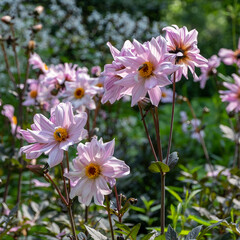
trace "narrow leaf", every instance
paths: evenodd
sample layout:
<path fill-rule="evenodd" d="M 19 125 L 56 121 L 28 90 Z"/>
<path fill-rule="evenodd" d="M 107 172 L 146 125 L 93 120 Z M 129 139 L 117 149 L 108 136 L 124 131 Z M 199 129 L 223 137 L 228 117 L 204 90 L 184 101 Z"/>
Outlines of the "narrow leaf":
<path fill-rule="evenodd" d="M 167 187 L 165 187 L 167 191 L 175 197 L 178 201 L 182 203 L 183 202 L 181 198 L 176 192 L 171 189 Z"/>
<path fill-rule="evenodd" d="M 139 223 L 133 227 L 130 232 L 126 237 L 125 240 L 129 239 L 128 238 L 129 236 L 131 240 L 136 240 L 137 236 L 138 233 L 141 226 L 141 224 Z"/>

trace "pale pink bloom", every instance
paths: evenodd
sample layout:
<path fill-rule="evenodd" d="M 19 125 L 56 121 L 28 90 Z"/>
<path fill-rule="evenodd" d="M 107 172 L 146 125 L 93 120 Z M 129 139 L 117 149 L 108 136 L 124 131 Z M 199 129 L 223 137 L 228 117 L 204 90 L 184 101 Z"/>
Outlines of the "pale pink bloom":
<path fill-rule="evenodd" d="M 61 161 L 62 163 L 64 151 L 67 151 L 70 146 L 78 142 L 83 139 L 87 135 L 87 131 L 83 127 L 85 126 L 87 119 L 87 113 L 81 113 L 73 116 L 73 112 L 71 103 L 67 102 L 68 103 L 61 103 L 53 109 L 51 111 L 51 117 L 52 118 L 48 119 L 41 114 L 36 114 L 34 117 L 34 124 L 31 125 L 32 130 L 29 129 L 25 130 L 20 130 L 22 135 L 28 143 L 32 143 L 31 145 L 25 146 L 20 149 L 20 153 L 22 152 L 26 153 L 26 158 L 29 159 L 37 158 L 43 153 L 49 155 L 48 162 L 49 166 L 52 167 L 58 165 Z"/>
<path fill-rule="evenodd" d="M 44 73 L 48 72 L 48 70 L 49 70 L 47 65 L 45 64 L 37 53 L 33 53 L 33 55 L 32 53 L 29 59 L 29 64 L 32 65 L 33 65 L 33 69 L 39 69 Z"/>
<path fill-rule="evenodd" d="M 12 105 L 8 104 L 7 104 L 3 106 L 2 115 L 6 116 L 8 119 L 11 125 L 11 131 L 12 135 L 15 135 L 15 131 L 17 133 L 16 137 L 19 138 L 20 138 L 19 132 L 20 128 L 21 127 L 17 126 L 17 118 L 14 114 L 15 109 L 14 108 Z M 17 127 L 17 131 L 16 129 Z"/>
<path fill-rule="evenodd" d="M 192 125 L 191 132 L 191 137 L 192 139 L 196 139 L 199 142 L 201 142 L 201 137 L 202 139 L 205 135 L 204 131 L 201 128 L 201 121 L 198 119 L 193 119 L 190 121 L 191 127 Z"/>
<path fill-rule="evenodd" d="M 83 73 L 87 74 L 88 72 L 88 68 L 86 67 L 78 67 L 77 70 L 78 73 Z"/>
<path fill-rule="evenodd" d="M 67 234 L 65 233 L 67 232 L 63 231 L 58 234 L 56 236 L 57 239 L 63 239 L 61 238 Z"/>
<path fill-rule="evenodd" d="M 164 88 L 160 88 L 161 90 L 161 102 L 164 103 L 171 103 L 173 99 L 173 93 L 172 89 L 163 87 Z M 176 97 L 176 92 L 175 95 Z"/>
<path fill-rule="evenodd" d="M 35 187 L 49 187 L 50 185 L 50 183 L 48 183 L 40 182 L 39 180 L 35 179 L 32 180 L 32 181 Z"/>
<path fill-rule="evenodd" d="M 95 77 L 99 77 L 101 73 L 101 67 L 99 66 L 95 66 L 91 68 L 91 74 Z"/>
<path fill-rule="evenodd" d="M 236 63 L 239 68 L 240 66 L 240 39 L 239 37 L 238 45 L 238 49 L 235 50 L 235 51 L 228 49 L 222 48 L 220 49 L 218 54 L 221 59 L 222 60 L 224 64 L 228 65 L 232 65 L 232 64 Z"/>
<path fill-rule="evenodd" d="M 206 82 L 209 78 L 209 77 L 217 74 L 217 70 L 216 69 L 220 64 L 220 59 L 215 55 L 214 55 L 209 59 L 208 60 L 208 67 L 201 68 L 201 76 L 200 74 L 199 79 L 195 79 L 196 83 L 198 80 L 200 83 L 200 88 L 203 89 L 205 87 L 206 83 Z"/>
<path fill-rule="evenodd" d="M 85 73 L 78 73 L 75 82 L 67 82 L 65 83 L 66 89 L 62 96 L 67 100 L 65 101 L 70 101 L 75 109 L 77 109 L 82 106 L 84 106 L 88 108 L 89 109 L 95 109 L 96 107 L 93 97 L 97 92 L 95 87 L 93 86 L 94 82 L 94 80 L 90 79 L 89 75 Z"/>
<path fill-rule="evenodd" d="M 122 79 L 124 74 L 127 75 L 128 71 L 124 65 L 118 60 L 118 57 L 123 56 L 128 56 L 126 55 L 134 56 L 133 51 L 134 53 L 134 47 L 133 45 L 130 41 L 126 40 L 120 52 L 115 46 L 114 48 L 110 42 L 107 43 L 114 60 L 111 64 L 106 64 L 104 67 L 104 73 L 103 71 L 100 77 L 103 79 L 104 87 L 104 94 L 102 98 L 102 102 L 103 104 L 109 101 L 112 104 L 117 100 L 121 99 L 124 95 L 129 94 L 131 94 L 131 90 L 127 87 L 121 86 L 116 84 L 116 82 Z"/>
<path fill-rule="evenodd" d="M 213 171 L 209 171 L 207 174 L 208 177 L 217 177 L 219 174 L 220 172 L 220 175 L 227 176 L 229 179 L 231 176 L 231 174 L 229 169 L 224 169 L 224 167 L 218 165 L 214 167 L 217 168 L 217 169 L 212 172 Z"/>
<path fill-rule="evenodd" d="M 103 205 L 104 199 L 104 195 L 107 195 L 111 193 L 108 182 L 111 188 L 117 183 L 115 178 L 119 178 L 128 175 L 130 171 L 129 167 L 122 161 L 118 159 L 113 156 L 114 150 L 115 141 L 113 140 L 104 144 L 101 138 L 98 142 L 97 138 L 93 138 L 91 142 L 87 142 L 85 145 L 81 143 L 78 146 L 78 157 L 74 159 L 73 164 L 75 171 L 63 174 L 73 182 L 78 180 L 77 184 L 71 189 L 70 196 L 71 199 L 78 195 L 79 202 L 89 206 L 93 196 L 95 204 L 99 205 Z"/>
<path fill-rule="evenodd" d="M 131 89 L 132 101 L 131 106 L 133 106 L 148 94 L 153 105 L 158 106 L 159 102 L 161 98 L 161 91 L 159 87 L 163 87 L 167 85 L 171 84 L 171 81 L 167 77 L 179 68 L 170 62 L 166 61 L 166 53 L 168 55 L 165 38 L 159 37 L 156 39 L 154 38 L 149 42 L 142 44 L 135 40 L 133 42 L 135 53 L 134 51 L 135 56 L 129 56 L 118 57 L 118 60 L 128 69 L 129 73 L 116 83 L 121 86 Z"/>
<path fill-rule="evenodd" d="M 195 67 L 207 67 L 207 59 L 200 55 L 200 51 L 197 46 L 197 38 L 198 32 L 194 29 L 190 31 L 185 27 L 180 28 L 174 24 L 173 26 L 169 26 L 162 29 L 167 32 L 166 33 L 167 46 L 170 58 L 175 64 L 180 66 L 176 73 L 176 81 L 180 81 L 183 74 L 186 79 L 188 79 L 188 68 L 193 75 L 194 79 L 198 78 L 195 72 Z"/>
<path fill-rule="evenodd" d="M 29 106 L 33 105 L 32 106 L 36 105 L 37 101 L 37 99 L 40 89 L 40 84 L 39 80 L 32 79 L 28 79 L 27 82 L 29 85 L 29 91 L 26 99 L 23 103 L 24 106 Z"/>
<path fill-rule="evenodd" d="M 181 122 L 183 123 L 187 121 L 188 119 L 188 117 L 185 111 L 180 111 Z"/>
<path fill-rule="evenodd" d="M 238 112 L 240 111 L 240 78 L 238 75 L 234 74 L 232 75 L 235 81 L 235 83 L 230 83 L 224 82 L 223 85 L 224 86 L 230 90 L 224 90 L 226 91 L 220 90 L 219 93 L 221 94 L 220 96 L 223 102 L 229 102 L 229 103 L 226 109 L 229 112 L 233 111 Z"/>

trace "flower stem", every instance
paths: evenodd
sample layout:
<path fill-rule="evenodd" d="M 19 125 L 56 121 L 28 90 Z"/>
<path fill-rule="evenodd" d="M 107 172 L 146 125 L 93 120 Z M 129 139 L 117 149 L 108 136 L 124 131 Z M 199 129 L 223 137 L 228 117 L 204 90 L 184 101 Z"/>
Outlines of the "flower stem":
<path fill-rule="evenodd" d="M 165 223 L 165 175 L 166 177 L 165 173 L 161 173 L 161 214 L 160 212 L 161 216 L 160 214 L 161 224 L 161 235 L 164 235 Z"/>
<path fill-rule="evenodd" d="M 61 165 L 61 176 L 63 180 L 65 193 L 68 204 L 69 204 L 69 196 L 67 187 L 66 182 L 64 175 L 64 167 L 62 161 L 60 165 Z"/>
<path fill-rule="evenodd" d="M 138 105 L 140 112 L 141 116 L 144 126 L 147 137 L 152 151 L 156 162 L 158 162 L 158 159 L 154 148 L 149 134 L 145 120 L 143 114 L 141 106 L 138 104 Z"/>
<path fill-rule="evenodd" d="M 170 128 L 170 132 L 168 146 L 166 160 L 166 164 L 168 164 L 168 161 L 170 153 L 171 146 L 172 140 L 173 125 L 174 117 L 175 101 L 175 90 L 176 92 L 175 88 L 176 82 L 175 84 L 176 80 L 176 74 L 174 71 L 173 84 L 173 92 L 172 107 L 172 112 L 171 119 Z"/>
<path fill-rule="evenodd" d="M 114 190 L 116 199 L 118 214 L 119 214 L 121 209 L 121 204 L 120 204 L 117 190 L 116 185 L 114 185 Z M 121 223 L 122 222 L 122 218 L 121 220 L 122 216 L 121 215 L 118 215 L 119 222 Z"/>
<path fill-rule="evenodd" d="M 69 200 L 68 211 L 71 225 L 72 231 L 74 238 L 74 240 L 78 240 L 78 238 L 76 232 L 75 224 L 73 215 L 71 205 L 72 207 L 72 203 L 71 200 Z"/>
<path fill-rule="evenodd" d="M 110 227 L 112 240 L 114 240 L 114 235 L 112 223 L 111 219 L 110 208 L 110 204 L 108 196 L 106 195 L 105 197 L 107 205 L 108 218 L 109 220 Z"/>

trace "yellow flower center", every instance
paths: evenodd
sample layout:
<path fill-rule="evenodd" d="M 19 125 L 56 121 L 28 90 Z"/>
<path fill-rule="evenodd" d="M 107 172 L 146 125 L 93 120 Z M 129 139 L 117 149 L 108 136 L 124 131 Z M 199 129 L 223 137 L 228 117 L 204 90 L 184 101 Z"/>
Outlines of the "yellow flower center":
<path fill-rule="evenodd" d="M 12 121 L 16 126 L 17 124 L 17 117 L 15 116 L 12 117 Z"/>
<path fill-rule="evenodd" d="M 32 98 L 36 98 L 38 94 L 39 93 L 35 90 L 31 90 L 33 91 L 30 91 L 30 97 Z"/>
<path fill-rule="evenodd" d="M 79 99 L 83 97 L 84 96 L 84 92 L 85 92 L 83 88 L 80 87 L 76 89 L 74 93 L 75 98 Z"/>
<path fill-rule="evenodd" d="M 151 62 L 144 62 L 138 69 L 139 73 L 141 77 L 148 77 L 152 74 L 153 68 L 153 66 Z"/>
<path fill-rule="evenodd" d="M 102 83 L 98 83 L 97 85 L 96 83 L 96 86 L 101 88 L 102 86 L 103 88 L 103 84 Z"/>
<path fill-rule="evenodd" d="M 92 163 L 90 163 L 87 167 L 86 165 L 85 172 L 87 177 L 91 179 L 93 179 L 97 178 L 100 174 L 101 173 L 99 165 Z"/>
<path fill-rule="evenodd" d="M 55 140 L 59 142 L 64 141 L 67 139 L 68 135 L 67 130 L 64 128 L 60 128 L 62 127 L 58 128 L 57 128 L 54 133 L 54 136 Z"/>
<path fill-rule="evenodd" d="M 163 98 L 167 96 L 168 95 L 164 92 L 162 92 L 162 96 Z"/>
<path fill-rule="evenodd" d="M 47 65 L 45 63 L 44 65 L 44 69 L 47 71 L 49 69 Z"/>

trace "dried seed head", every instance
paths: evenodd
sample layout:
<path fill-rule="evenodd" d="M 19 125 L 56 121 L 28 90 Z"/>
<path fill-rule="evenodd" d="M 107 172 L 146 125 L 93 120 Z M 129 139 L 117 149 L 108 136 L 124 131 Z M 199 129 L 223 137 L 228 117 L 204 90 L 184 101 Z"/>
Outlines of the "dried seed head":
<path fill-rule="evenodd" d="M 149 98 L 145 97 L 141 99 L 138 103 L 143 110 L 147 111 L 148 110 L 153 106 Z"/>
<path fill-rule="evenodd" d="M 40 5 L 41 6 L 37 6 L 34 10 L 34 14 L 35 13 L 39 15 L 44 11 L 44 7 Z"/>
<path fill-rule="evenodd" d="M 38 32 L 42 30 L 42 24 L 36 24 L 38 25 L 34 25 L 32 28 L 33 32 L 37 33 Z"/>
<path fill-rule="evenodd" d="M 12 17 L 7 15 L 5 16 L 4 16 L 1 18 L 2 22 L 3 22 L 7 24 L 11 24 Z"/>

